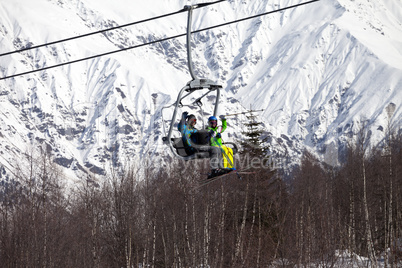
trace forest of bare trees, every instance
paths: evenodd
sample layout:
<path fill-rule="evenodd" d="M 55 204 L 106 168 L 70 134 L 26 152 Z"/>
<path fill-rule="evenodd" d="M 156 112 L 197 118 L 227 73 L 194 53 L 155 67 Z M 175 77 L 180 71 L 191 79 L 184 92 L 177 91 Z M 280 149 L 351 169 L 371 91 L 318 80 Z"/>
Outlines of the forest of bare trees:
<path fill-rule="evenodd" d="M 30 169 L 14 171 L 14 178 L 2 179 L 0 194 L 0 267 L 269 267 L 299 267 L 314 263 L 320 263 L 321 267 L 331 267 L 337 260 L 337 250 L 368 257 L 374 266 L 380 258 L 386 267 L 402 266 L 402 137 L 393 135 L 381 149 L 367 148 L 363 137 L 348 148 L 344 163 L 338 168 L 326 166 L 306 151 L 302 157 L 300 167 L 286 180 L 270 169 L 255 169 L 253 174 L 245 174 L 241 181 L 233 174 L 198 188 L 197 181 L 205 170 L 186 167 L 192 163 L 174 162 L 168 172 L 163 170 L 155 171 L 150 169 L 141 175 L 134 169 L 104 178 L 90 178 L 67 189 L 65 180 L 51 159 L 45 156 L 35 161 L 33 157 L 28 158 Z"/>

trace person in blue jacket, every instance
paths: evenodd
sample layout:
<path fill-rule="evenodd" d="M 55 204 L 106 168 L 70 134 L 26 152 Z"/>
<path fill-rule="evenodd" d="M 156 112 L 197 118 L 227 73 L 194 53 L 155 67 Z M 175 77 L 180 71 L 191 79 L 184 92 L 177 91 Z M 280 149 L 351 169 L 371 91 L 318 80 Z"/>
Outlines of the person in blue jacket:
<path fill-rule="evenodd" d="M 178 126 L 178 130 L 181 132 L 184 146 L 187 154 L 191 155 L 198 152 L 207 152 L 209 153 L 211 172 L 208 177 L 211 178 L 227 172 L 223 168 L 222 156 L 220 148 L 208 145 L 199 144 L 195 138 L 195 134 L 199 131 L 194 127 L 197 121 L 195 115 L 191 114 L 189 116 L 187 112 L 183 112 L 181 120 Z"/>
<path fill-rule="evenodd" d="M 184 146 L 187 154 L 190 155 L 195 153 L 196 151 L 194 145 L 195 144 L 192 139 L 191 135 L 197 132 L 197 130 L 195 127 L 196 122 L 196 118 L 193 114 L 189 115 L 188 115 L 187 111 L 182 114 L 182 118 L 178 126 L 178 130 L 181 132 Z"/>

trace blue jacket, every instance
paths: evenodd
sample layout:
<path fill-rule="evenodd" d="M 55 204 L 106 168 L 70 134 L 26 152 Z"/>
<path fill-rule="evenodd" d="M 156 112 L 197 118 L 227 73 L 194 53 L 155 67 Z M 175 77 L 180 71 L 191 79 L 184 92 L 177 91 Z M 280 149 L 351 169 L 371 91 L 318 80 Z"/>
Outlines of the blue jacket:
<path fill-rule="evenodd" d="M 181 133 L 182 134 L 183 144 L 188 147 L 193 147 L 193 142 L 191 138 L 191 135 L 197 132 L 197 129 L 194 128 L 186 124 L 185 121 L 186 119 L 183 117 L 178 125 L 178 129 Z"/>

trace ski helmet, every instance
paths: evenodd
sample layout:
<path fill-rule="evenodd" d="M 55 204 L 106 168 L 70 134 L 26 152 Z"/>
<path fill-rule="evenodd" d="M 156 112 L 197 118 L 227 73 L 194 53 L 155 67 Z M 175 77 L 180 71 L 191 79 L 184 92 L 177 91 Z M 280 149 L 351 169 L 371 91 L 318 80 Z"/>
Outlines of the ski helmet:
<path fill-rule="evenodd" d="M 213 120 L 217 121 L 217 118 L 214 116 L 210 116 L 208 119 L 208 121 L 213 121 Z"/>

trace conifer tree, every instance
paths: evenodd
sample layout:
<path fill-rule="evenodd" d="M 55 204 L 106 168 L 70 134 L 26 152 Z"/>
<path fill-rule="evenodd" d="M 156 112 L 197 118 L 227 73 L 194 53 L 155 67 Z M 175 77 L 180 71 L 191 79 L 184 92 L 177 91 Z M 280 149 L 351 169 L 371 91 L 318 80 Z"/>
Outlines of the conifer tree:
<path fill-rule="evenodd" d="M 240 141 L 241 147 L 242 147 L 241 152 L 242 155 L 248 154 L 252 159 L 257 157 L 263 159 L 263 163 L 265 164 L 269 157 L 268 156 L 269 146 L 264 146 L 264 142 L 266 142 L 266 138 L 264 139 L 262 138 L 263 130 L 262 126 L 262 122 L 257 121 L 257 116 L 255 115 L 253 110 L 249 110 L 249 115 L 246 116 L 248 121 L 244 124 L 247 129 L 241 133 L 245 135 L 245 140 Z"/>

